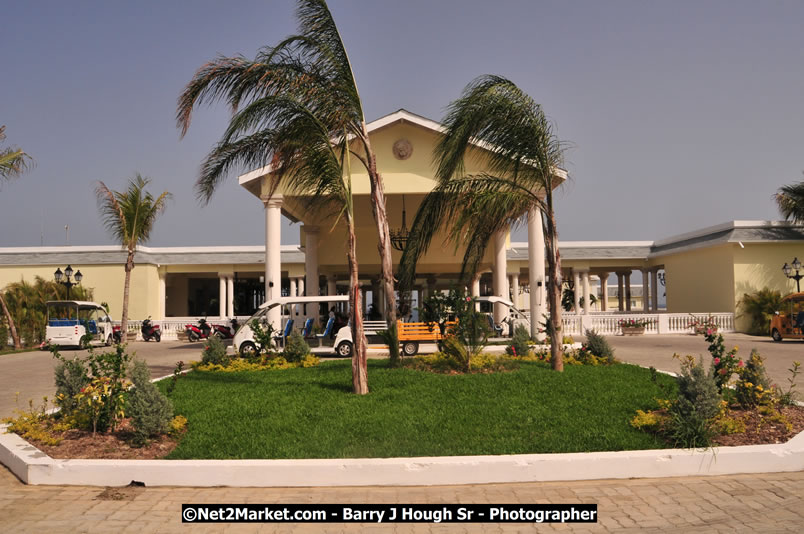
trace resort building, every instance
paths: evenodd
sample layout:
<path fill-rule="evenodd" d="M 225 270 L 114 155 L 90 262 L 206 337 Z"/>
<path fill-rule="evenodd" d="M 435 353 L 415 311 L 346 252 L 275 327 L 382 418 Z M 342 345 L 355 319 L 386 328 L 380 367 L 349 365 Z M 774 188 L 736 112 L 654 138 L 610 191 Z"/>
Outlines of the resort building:
<path fill-rule="evenodd" d="M 290 195 L 278 187 L 269 167 L 243 174 L 238 180 L 265 208 L 265 246 L 139 247 L 132 276 L 129 315 L 134 321 L 150 316 L 155 319 L 248 316 L 264 301 L 284 295 L 331 295 L 347 293 L 346 233 L 344 221 L 336 222 L 337 213 L 310 208 L 306 197 Z M 574 315 L 579 328 L 590 326 L 593 315 L 636 313 L 668 314 L 707 313 L 731 314 L 732 328 L 745 329 L 746 321 L 733 318 L 742 295 L 767 287 L 789 294 L 796 285 L 782 273 L 782 264 L 804 256 L 804 227 L 769 221 L 734 221 L 657 241 L 559 242 L 564 279 L 575 287 Z M 423 198 L 434 187 L 432 151 L 442 132 L 440 124 L 402 110 L 367 125 L 385 186 L 387 212 L 391 230 L 403 238 Z M 0 289 L 18 280 L 52 279 L 55 270 L 69 265 L 82 271 L 85 286 L 93 288 L 95 301 L 108 303 L 112 317 L 119 318 L 122 305 L 125 253 L 117 246 L 0 248 Z M 528 243 L 511 242 L 509 233 L 498 234 L 488 248 L 477 277 L 468 288 L 473 295 L 495 295 L 508 298 L 533 318 L 546 315 L 544 240 L 540 214 L 533 212 L 527 217 Z M 358 161 L 354 161 L 352 178 L 361 286 L 377 314 L 383 311 L 376 226 L 371 211 L 369 178 Z M 464 252 L 445 243 L 444 234 L 434 237 L 431 248 L 419 263 L 413 297 L 414 305 L 430 293 L 456 285 Z M 299 224 L 301 246 L 280 244 L 281 214 Z M 470 148 L 465 166 L 468 173 L 482 172 L 482 146 Z M 596 305 L 580 296 L 591 294 L 599 296 Z M 498 323 L 504 317 L 502 307 L 494 313 Z M 398 264 L 402 251 L 394 249 L 393 261 Z M 567 173 L 556 169 L 559 182 Z"/>

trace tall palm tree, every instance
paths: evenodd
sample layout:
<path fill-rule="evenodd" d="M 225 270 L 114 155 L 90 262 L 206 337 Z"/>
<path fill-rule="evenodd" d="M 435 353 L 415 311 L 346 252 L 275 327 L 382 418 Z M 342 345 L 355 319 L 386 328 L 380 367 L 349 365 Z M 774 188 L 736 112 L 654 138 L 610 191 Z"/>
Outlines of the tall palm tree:
<path fill-rule="evenodd" d="M 148 241 L 156 219 L 166 208 L 166 202 L 172 195 L 166 191 L 156 198 L 145 190 L 151 179 L 143 177 L 138 173 L 129 181 L 127 190 L 121 192 L 110 190 L 103 182 L 99 182 L 95 190 L 101 217 L 106 228 L 127 252 L 123 300 L 121 318 L 121 332 L 127 333 L 129 295 L 131 272 L 134 267 L 134 256 L 137 246 Z"/>
<path fill-rule="evenodd" d="M 31 158 L 26 153 L 19 149 L 13 147 L 9 147 L 4 149 L 0 149 L 0 179 L 7 180 L 18 176 L 27 170 L 30 166 L 32 162 Z M 5 126 L 0 126 L 0 142 L 6 138 L 5 131 Z"/>
<path fill-rule="evenodd" d="M 774 197 L 781 213 L 786 219 L 796 224 L 804 224 L 804 181 L 784 186 L 780 188 Z"/>
<path fill-rule="evenodd" d="M 9 326 L 10 333 L 12 337 L 13 342 L 15 350 L 19 350 L 22 348 L 19 334 L 18 334 L 15 323 L 3 296 L 3 291 L 0 291 L 0 308 L 1 306 L 5 318 Z M 3 346 L 5 346 L 6 340 L 3 340 Z"/>
<path fill-rule="evenodd" d="M 461 276 L 466 281 L 475 274 L 489 242 L 495 234 L 515 226 L 534 208 L 538 208 L 544 227 L 548 274 L 547 290 L 551 327 L 551 359 L 554 370 L 563 370 L 561 319 L 561 271 L 557 240 L 557 230 L 553 204 L 553 188 L 561 182 L 556 172 L 563 162 L 564 146 L 556 137 L 540 106 L 512 82 L 502 77 L 485 75 L 476 79 L 466 87 L 461 97 L 450 105 L 444 123 L 445 133 L 435 150 L 438 184 L 424 200 L 417 213 L 400 270 L 404 286 L 409 286 L 415 273 L 416 262 L 426 251 L 439 228 L 446 227 L 448 240 L 457 245 L 466 245 Z M 489 172 L 477 174 L 465 174 L 464 159 L 472 144 Z"/>
<path fill-rule="evenodd" d="M 396 316 L 390 237 L 385 209 L 384 189 L 370 142 L 361 101 L 349 59 L 331 14 L 324 0 L 298 0 L 299 34 L 288 37 L 275 46 L 261 49 L 253 62 L 242 57 L 220 57 L 200 68 L 178 99 L 177 122 L 183 137 L 189 128 L 193 109 L 201 103 L 227 100 L 234 114 L 222 139 L 207 157 L 196 185 L 197 194 L 207 203 L 217 187 L 234 167 L 256 167 L 270 165 L 283 189 L 303 195 L 313 202 L 337 203 L 340 214 L 345 217 L 349 236 L 350 295 L 354 344 L 353 364 L 355 393 L 366 393 L 365 343 L 360 312 L 354 237 L 354 218 L 351 195 L 351 157 L 367 171 L 370 180 L 373 214 L 378 230 L 388 321 L 394 323 Z M 327 172 L 319 175 L 320 184 L 312 170 L 322 170 L 323 165 Z M 329 174 L 338 166 L 343 174 L 338 177 Z M 326 149 L 331 155 L 324 158 Z"/>

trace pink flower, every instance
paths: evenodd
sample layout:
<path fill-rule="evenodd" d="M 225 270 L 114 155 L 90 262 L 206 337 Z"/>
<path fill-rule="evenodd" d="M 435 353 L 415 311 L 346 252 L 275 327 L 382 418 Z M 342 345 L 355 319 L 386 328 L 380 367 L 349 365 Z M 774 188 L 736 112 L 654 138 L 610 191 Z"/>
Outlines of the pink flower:
<path fill-rule="evenodd" d="M 744 365 L 743 361 L 741 359 L 738 363 L 739 368 L 740 367 L 743 367 Z"/>
<path fill-rule="evenodd" d="M 720 375 L 725 375 L 727 371 L 725 370 L 727 369 L 723 368 L 718 371 Z"/>
<path fill-rule="evenodd" d="M 711 329 L 707 329 L 707 335 L 712 335 L 712 331 Z"/>
<path fill-rule="evenodd" d="M 718 357 L 714 358 L 714 363 L 715 365 L 719 365 L 721 360 L 719 359 L 721 358 Z"/>

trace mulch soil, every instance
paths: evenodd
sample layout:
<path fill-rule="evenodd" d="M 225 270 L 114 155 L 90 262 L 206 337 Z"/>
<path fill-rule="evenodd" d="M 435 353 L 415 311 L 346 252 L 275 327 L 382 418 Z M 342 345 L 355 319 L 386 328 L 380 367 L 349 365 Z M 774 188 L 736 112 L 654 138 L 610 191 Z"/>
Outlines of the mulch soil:
<path fill-rule="evenodd" d="M 717 436 L 713 441 L 718 446 L 731 446 L 784 443 L 804 430 L 804 407 L 798 406 L 785 406 L 778 409 L 786 421 L 793 427 L 789 431 L 783 421 L 773 421 L 771 416 L 760 414 L 758 410 L 745 410 L 731 407 L 729 415 L 732 418 L 744 420 L 746 428 L 744 433 Z"/>

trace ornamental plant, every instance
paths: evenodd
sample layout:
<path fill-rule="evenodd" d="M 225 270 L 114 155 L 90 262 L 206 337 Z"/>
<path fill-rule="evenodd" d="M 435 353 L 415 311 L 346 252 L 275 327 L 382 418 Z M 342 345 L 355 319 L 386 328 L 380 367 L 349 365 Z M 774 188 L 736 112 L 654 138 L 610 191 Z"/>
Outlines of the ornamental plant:
<path fill-rule="evenodd" d="M 713 358 L 714 375 L 718 390 L 722 393 L 724 387 L 727 386 L 732 376 L 738 369 L 743 367 L 745 363 L 736 356 L 739 349 L 736 345 L 730 351 L 726 352 L 723 336 L 710 329 L 704 335 L 705 340 L 710 343 L 708 350 Z"/>
<path fill-rule="evenodd" d="M 700 333 L 701 334 L 715 333 L 718 329 L 718 324 L 711 314 L 707 318 L 700 317 L 690 314 L 693 320 L 687 324 L 687 328 L 692 328 L 696 334 Z"/>
<path fill-rule="evenodd" d="M 630 318 L 632 319 L 622 319 L 617 322 L 621 328 L 629 328 L 646 327 L 653 324 L 654 322 L 653 320 L 640 318 L 636 319 Z"/>
<path fill-rule="evenodd" d="M 530 349 L 530 335 L 526 327 L 520 324 L 515 329 L 511 344 L 506 347 L 506 353 L 511 356 L 516 357 L 526 356 Z"/>
<path fill-rule="evenodd" d="M 130 394 L 128 410 L 134 429 L 134 444 L 141 447 L 152 437 L 167 433 L 170 429 L 170 425 L 174 415 L 174 409 L 171 402 L 151 381 L 151 375 L 147 365 L 144 361 L 138 360 L 134 362 L 131 374 L 134 387 Z"/>
<path fill-rule="evenodd" d="M 770 384 L 764 365 L 764 360 L 755 349 L 752 349 L 751 354 L 744 367 L 737 368 L 738 379 L 735 388 L 736 399 L 741 406 L 745 408 L 750 408 L 762 405 L 769 405 L 777 403 L 777 397 L 775 389 Z"/>

